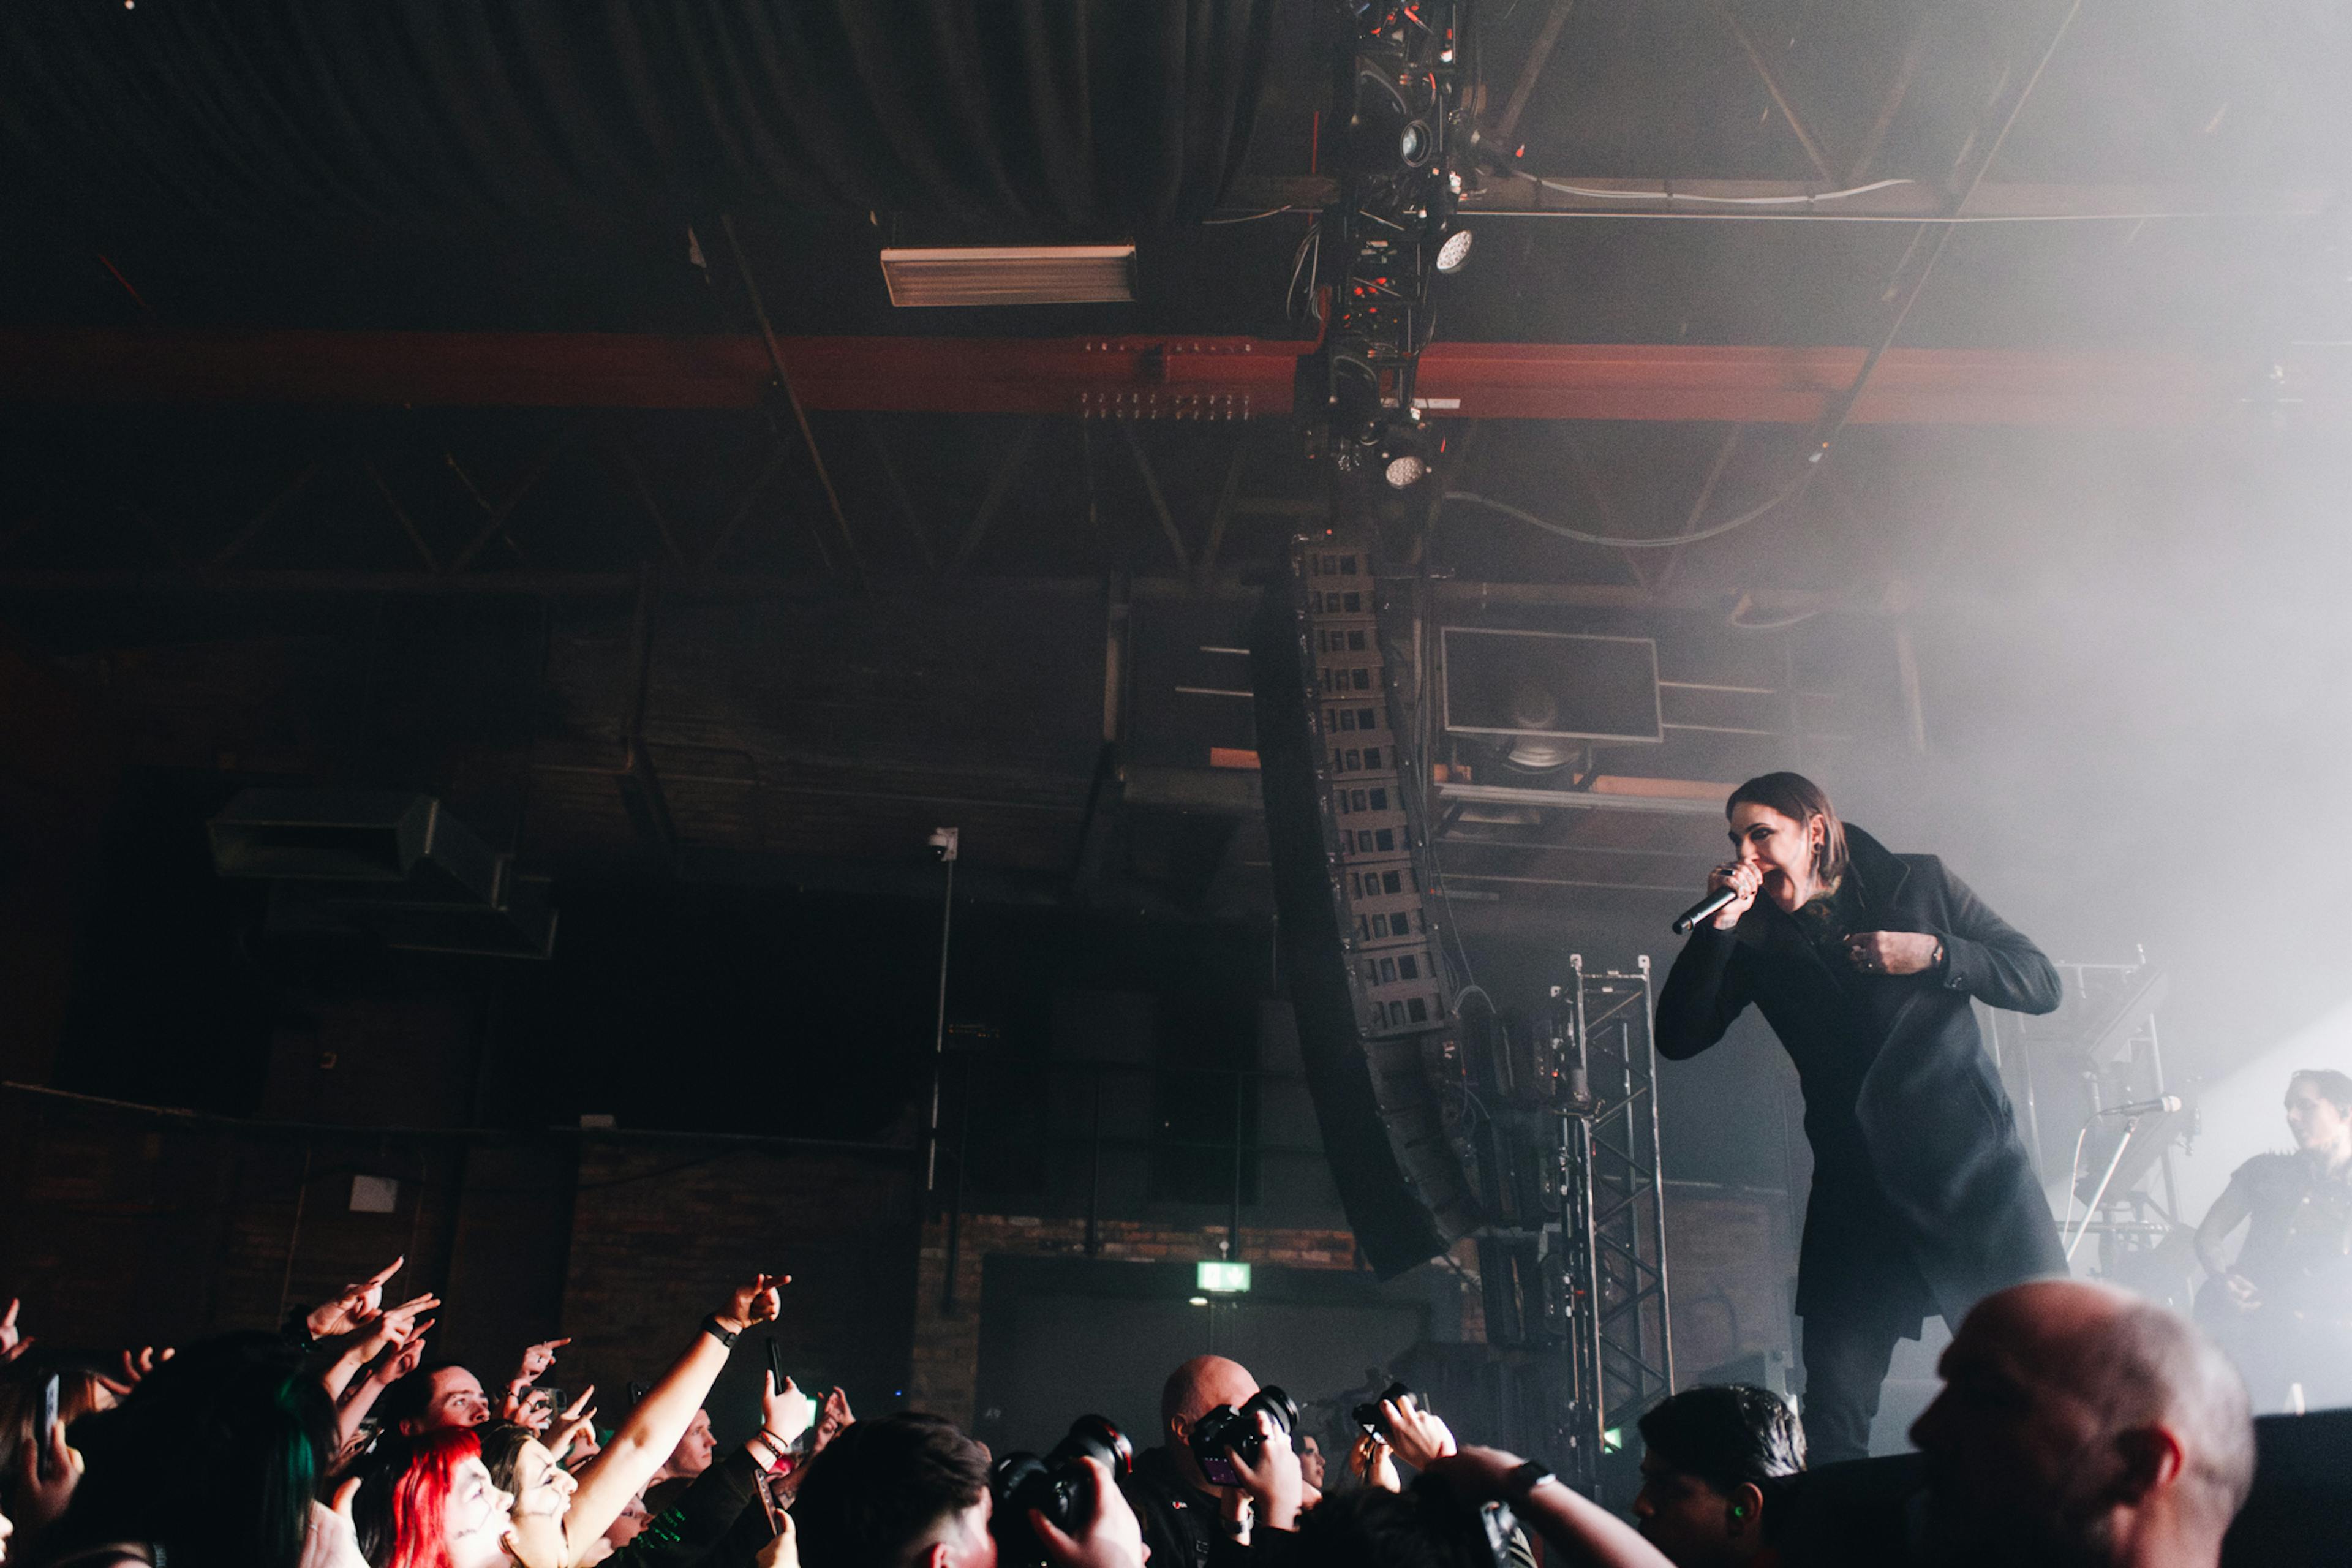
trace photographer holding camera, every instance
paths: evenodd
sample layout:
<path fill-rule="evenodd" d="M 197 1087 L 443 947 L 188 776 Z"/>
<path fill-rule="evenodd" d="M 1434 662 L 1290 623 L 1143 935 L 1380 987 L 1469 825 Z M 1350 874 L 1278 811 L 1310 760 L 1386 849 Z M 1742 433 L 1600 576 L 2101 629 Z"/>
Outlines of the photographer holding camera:
<path fill-rule="evenodd" d="M 1034 1507 L 998 1516 L 987 1452 L 940 1415 L 907 1413 L 853 1424 L 841 1432 L 809 1467 L 793 1510 L 803 1568 L 1021 1568 L 1038 1561 L 1056 1568 L 1143 1568 L 1144 1553 L 1138 1521 L 1115 1484 L 1111 1468 L 1091 1451 L 1053 1460 L 1069 1485 L 1066 1529 Z"/>
<path fill-rule="evenodd" d="M 1139 1521 L 1156 1568 L 1205 1568 L 1240 1563 L 1255 1530 L 1295 1531 L 1300 1511 L 1319 1495 L 1307 1492 L 1290 1438 L 1297 1425 L 1296 1409 L 1278 1389 L 1262 1389 L 1247 1369 L 1226 1358 L 1204 1355 L 1183 1363 L 1169 1376 L 1161 1394 L 1162 1444 L 1140 1455 L 1124 1489 Z"/>

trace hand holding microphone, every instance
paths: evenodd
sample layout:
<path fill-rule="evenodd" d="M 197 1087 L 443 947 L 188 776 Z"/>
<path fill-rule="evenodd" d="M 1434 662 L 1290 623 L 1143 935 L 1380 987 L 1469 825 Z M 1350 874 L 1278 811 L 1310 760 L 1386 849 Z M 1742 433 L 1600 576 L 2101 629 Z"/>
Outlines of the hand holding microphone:
<path fill-rule="evenodd" d="M 1751 906 L 1762 885 L 1762 873 L 1758 867 L 1744 861 L 1717 867 L 1708 879 L 1708 897 L 1676 918 L 1672 929 L 1675 934 L 1685 934 L 1702 921 L 1711 921 L 1717 930 L 1730 930 Z"/>

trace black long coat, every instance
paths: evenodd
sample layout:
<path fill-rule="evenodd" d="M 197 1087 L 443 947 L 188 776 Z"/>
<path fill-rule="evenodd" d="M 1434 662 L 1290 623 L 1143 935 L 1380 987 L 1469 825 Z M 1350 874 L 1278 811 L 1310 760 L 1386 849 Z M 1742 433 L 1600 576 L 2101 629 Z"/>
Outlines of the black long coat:
<path fill-rule="evenodd" d="M 1762 1011 L 1799 1070 L 1816 1166 L 1800 1257 L 1797 1312 L 1808 1318 L 1891 1325 L 1908 1337 L 1930 1311 L 1954 1324 L 1984 1295 L 2031 1278 L 2067 1272 L 2052 1216 L 2017 1131 L 2014 1112 L 1983 1045 L 1969 999 L 2032 1015 L 2053 1011 L 2062 997 L 2056 970 L 2032 941 L 2001 920 L 1932 856 L 1896 856 L 1849 824 L 1849 868 L 1864 913 L 1858 930 L 1927 932 L 1943 940 L 1947 962 L 1941 974 L 1870 975 L 1824 959 L 1788 916 L 1760 899 L 1729 932 L 1699 926 L 1674 963 L 1658 997 L 1654 1034 L 1660 1055 L 1685 1059 L 1714 1045 L 1751 1002 Z"/>

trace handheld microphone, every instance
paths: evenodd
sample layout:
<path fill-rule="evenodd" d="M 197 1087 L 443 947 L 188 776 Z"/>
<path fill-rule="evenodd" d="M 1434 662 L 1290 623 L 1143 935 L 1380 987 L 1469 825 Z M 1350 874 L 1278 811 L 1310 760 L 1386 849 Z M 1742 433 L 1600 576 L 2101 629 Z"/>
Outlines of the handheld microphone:
<path fill-rule="evenodd" d="M 1708 920 L 1737 900 L 1738 894 L 1736 888 L 1726 888 L 1712 894 L 1679 915 L 1672 924 L 1672 932 L 1677 935 L 1686 934 L 1699 922 Z"/>
<path fill-rule="evenodd" d="M 2107 1116 L 2135 1116 L 2149 1114 L 2179 1112 L 2185 1104 L 2180 1097 L 2168 1095 L 2154 1099 L 2128 1103 L 2103 1109 L 2098 1114 Z"/>

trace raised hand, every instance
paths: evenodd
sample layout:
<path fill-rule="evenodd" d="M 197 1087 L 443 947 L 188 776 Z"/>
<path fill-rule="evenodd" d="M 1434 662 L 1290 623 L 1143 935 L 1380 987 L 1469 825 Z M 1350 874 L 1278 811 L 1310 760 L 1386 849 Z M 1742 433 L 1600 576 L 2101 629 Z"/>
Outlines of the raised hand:
<path fill-rule="evenodd" d="M 379 1315 L 384 1285 L 405 1263 L 402 1256 L 367 1279 L 346 1285 L 336 1297 L 313 1308 L 305 1321 L 308 1333 L 313 1341 L 331 1338 L 363 1327 Z"/>
<path fill-rule="evenodd" d="M 574 1448 L 585 1442 L 588 1454 L 595 1451 L 593 1418 L 595 1412 L 591 1401 L 594 1391 L 592 1384 L 560 1415 L 561 1435 L 550 1445 L 551 1454 L 559 1464 L 562 1464 Z"/>
<path fill-rule="evenodd" d="M 523 1352 L 516 1380 L 526 1384 L 535 1382 L 554 1363 L 556 1351 L 572 1342 L 569 1337 L 538 1342 L 526 1347 Z"/>
<path fill-rule="evenodd" d="M 1716 930 L 1731 930 L 1753 904 L 1762 886 L 1763 876 L 1759 868 L 1750 862 L 1738 861 L 1717 867 L 1710 876 L 1706 889 L 1709 894 L 1728 889 L 1736 893 L 1735 900 L 1715 917 L 1712 923 Z"/>
<path fill-rule="evenodd" d="M 16 1458 L 16 1485 L 10 1515 L 17 1527 L 28 1536 L 37 1534 L 65 1514 L 81 1474 L 79 1457 L 67 1444 L 64 1422 L 53 1425 L 46 1449 L 33 1440 L 19 1444 Z"/>
<path fill-rule="evenodd" d="M 1397 1399 L 1382 1400 L 1381 1406 L 1390 1438 L 1398 1458 L 1418 1470 L 1426 1470 L 1434 1461 L 1458 1452 L 1459 1445 L 1444 1423 L 1435 1415 L 1421 1409 L 1413 1396 L 1410 1393 Z"/>
<path fill-rule="evenodd" d="M 1298 1457 L 1292 1448 L 1288 1434 L 1280 1428 L 1268 1411 L 1259 1410 L 1255 1418 L 1261 1441 L 1254 1462 L 1237 1447 L 1227 1450 L 1244 1488 L 1259 1505 L 1260 1521 L 1275 1530 L 1294 1530 L 1305 1493 Z"/>
<path fill-rule="evenodd" d="M 791 1276 L 771 1276 L 763 1273 L 755 1276 L 751 1283 L 739 1288 L 733 1292 L 728 1305 L 714 1315 L 731 1332 L 739 1333 L 751 1325 L 773 1321 L 781 1315 L 780 1288 L 790 1283 Z"/>
<path fill-rule="evenodd" d="M 1377 1435 L 1362 1434 L 1358 1436 L 1348 1456 L 1348 1469 L 1361 1484 L 1393 1492 L 1402 1491 L 1402 1484 L 1390 1445 Z"/>
<path fill-rule="evenodd" d="M 795 1525 L 789 1511 L 779 1515 L 780 1531 L 753 1558 L 754 1568 L 800 1568 Z"/>
<path fill-rule="evenodd" d="M 120 1399 L 128 1398 L 134 1388 L 159 1366 L 172 1359 L 176 1352 L 167 1346 L 160 1352 L 152 1346 L 142 1347 L 135 1359 L 131 1350 L 121 1352 L 121 1373 L 120 1378 L 99 1374 L 97 1381 Z"/>
<path fill-rule="evenodd" d="M 1029 1520 L 1048 1563 L 1058 1568 L 1143 1568 L 1145 1555 L 1139 1524 L 1131 1508 L 1118 1489 L 1107 1467 L 1092 1457 L 1082 1457 L 1076 1461 L 1086 1468 L 1087 1504 L 1080 1515 L 1086 1522 L 1076 1536 L 1060 1530 L 1035 1509 L 1029 1510 Z"/>
<path fill-rule="evenodd" d="M 828 1393 L 824 1402 L 811 1441 L 811 1457 L 822 1450 L 837 1434 L 856 1420 L 844 1391 L 836 1386 Z"/>
<path fill-rule="evenodd" d="M 426 1342 L 424 1329 L 420 1328 L 396 1353 L 385 1359 L 371 1375 L 372 1379 L 381 1385 L 387 1385 L 416 1370 L 422 1362 Z"/>
<path fill-rule="evenodd" d="M 814 1422 L 816 1412 L 816 1403 L 799 1389 L 788 1375 L 780 1389 L 773 1386 L 772 1371 L 762 1376 L 762 1428 L 769 1436 L 787 1447 Z"/>
<path fill-rule="evenodd" d="M 17 1323 L 20 1301 L 13 1297 L 8 1303 L 4 1316 L 0 1316 L 0 1365 L 4 1365 L 20 1357 L 34 1342 L 31 1338 L 22 1334 Z"/>
<path fill-rule="evenodd" d="M 529 1427 L 534 1433 L 543 1434 L 554 1421 L 551 1401 L 546 1391 L 534 1389 L 527 1383 L 518 1378 L 507 1386 L 501 1410 L 501 1419 Z"/>
<path fill-rule="evenodd" d="M 424 1313 L 436 1309 L 443 1303 L 436 1295 L 425 1293 L 381 1312 L 372 1324 L 374 1337 L 386 1347 L 404 1345 L 412 1335 L 426 1331 L 434 1320 L 418 1321 Z"/>
<path fill-rule="evenodd" d="M 356 1479 L 346 1480 L 337 1489 L 331 1507 L 314 1502 L 299 1568 L 365 1568 L 365 1561 L 357 1549 L 352 1504 L 362 1483 Z"/>

